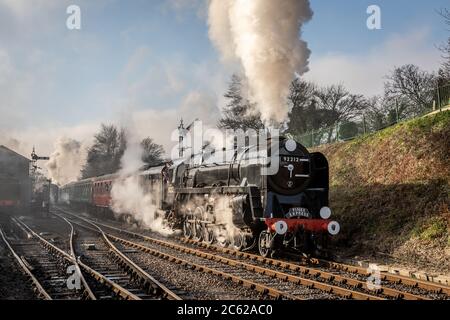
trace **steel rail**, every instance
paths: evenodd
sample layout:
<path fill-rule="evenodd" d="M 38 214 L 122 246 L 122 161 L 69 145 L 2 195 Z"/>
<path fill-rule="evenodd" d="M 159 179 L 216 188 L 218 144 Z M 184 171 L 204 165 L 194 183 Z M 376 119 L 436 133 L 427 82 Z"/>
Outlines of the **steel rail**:
<path fill-rule="evenodd" d="M 219 262 L 230 266 L 241 267 L 249 271 L 255 272 L 259 274 L 268 276 L 300 285 L 321 290 L 322 291 L 340 296 L 348 299 L 351 298 L 361 300 L 383 300 L 382 298 L 375 296 L 339 287 L 329 284 L 278 271 L 262 267 L 216 255 L 190 248 L 181 246 L 171 243 L 155 239 L 149 238 L 145 240 L 147 241 L 173 249 L 177 250 L 177 251 L 190 254 L 213 261 Z M 129 246 L 142 250 L 146 247 L 112 235 L 108 235 L 117 241 Z"/>
<path fill-rule="evenodd" d="M 295 300 L 304 300 L 297 296 L 286 293 L 274 288 L 249 280 L 243 278 L 238 276 L 233 275 L 229 273 L 205 266 L 179 258 L 169 254 L 123 239 L 110 235 L 109 236 L 117 241 L 150 254 L 159 258 L 163 258 L 171 262 L 192 267 L 196 270 L 216 275 L 226 279 L 230 280 L 243 286 L 243 287 L 252 289 L 264 294 L 267 294 L 277 299 L 284 298 Z"/>
<path fill-rule="evenodd" d="M 338 275 L 315 269 L 306 267 L 298 264 L 270 258 L 266 258 L 258 255 L 223 247 L 208 244 L 198 241 L 190 239 L 180 238 L 182 242 L 195 245 L 206 248 L 211 249 L 228 254 L 250 259 L 252 260 L 277 266 L 295 271 L 297 270 L 306 273 L 317 272 L 322 273 L 325 277 L 333 276 L 337 279 Z M 450 287 L 442 284 L 432 283 L 422 280 L 409 277 L 381 272 L 381 279 L 396 284 L 402 284 L 414 288 L 420 288 L 433 293 L 444 293 L 450 295 Z M 371 273 L 366 268 L 315 258 L 309 258 L 308 262 L 314 265 L 321 266 L 325 266 L 331 269 L 335 269 L 370 277 Z M 380 290 L 386 290 L 385 294 L 390 295 L 387 291 L 394 290 L 386 287 L 381 287 Z M 355 280 L 350 278 L 346 278 L 344 279 Z M 395 294 L 395 290 L 391 292 Z"/>
<path fill-rule="evenodd" d="M 239 284 L 246 288 L 248 288 L 270 296 L 277 299 L 284 298 L 292 300 L 303 300 L 303 299 L 259 283 L 252 281 L 218 270 L 182 259 L 169 254 L 134 243 L 130 242 L 132 244 L 142 251 L 151 254 L 156 257 L 164 259 L 185 266 L 189 266 L 195 270 L 219 276 L 223 278 Z M 127 242 L 125 239 L 118 238 L 113 235 L 108 234 L 107 236 L 119 242 L 119 240 Z M 99 231 L 73 221 L 71 222 L 85 228 L 99 232 Z M 92 225 L 94 224 L 88 220 L 81 217 L 76 217 Z"/>
<path fill-rule="evenodd" d="M 346 284 L 355 288 L 362 288 L 368 291 L 372 291 L 376 293 L 385 295 L 396 299 L 415 300 L 427 300 L 427 298 L 383 286 L 381 286 L 370 288 L 368 283 L 363 281 L 317 269 L 308 267 L 293 263 L 270 258 L 266 258 L 258 255 L 240 251 L 229 248 L 225 248 L 213 245 L 209 245 L 202 242 L 189 239 L 181 239 L 182 242 L 189 244 L 193 244 L 203 248 L 210 249 L 219 252 L 254 261 L 292 271 L 321 278 L 326 281 L 335 281 L 339 283 Z M 367 276 L 371 275 L 369 272 Z"/>
<path fill-rule="evenodd" d="M 355 288 L 362 288 L 397 299 L 414 300 L 429 300 L 429 298 L 390 288 L 383 286 L 377 288 L 371 289 L 366 282 L 320 270 L 316 268 L 308 267 L 294 263 L 270 258 L 266 258 L 258 255 L 209 244 L 194 240 L 181 238 L 181 241 L 188 244 L 192 244 L 209 249 L 266 264 L 280 267 L 286 270 L 297 271 L 306 274 L 316 276 L 326 281 L 335 281 L 339 283 L 346 284 Z M 386 273 L 381 273 L 380 280 L 388 281 L 394 284 L 402 284 L 409 287 L 423 289 L 431 293 L 444 293 L 450 295 L 450 287 L 408 277 Z M 369 277 L 371 274 L 367 269 L 335 262 L 313 258 L 308 261 L 316 266 L 323 265 L 331 269 L 336 269 L 352 273 L 355 273 Z M 144 235 L 115 227 L 103 223 L 95 222 L 99 225 L 148 241 L 160 241 Z M 61 211 L 81 219 L 85 219 L 63 209 L 57 208 Z"/>
<path fill-rule="evenodd" d="M 80 268 L 78 259 L 77 259 L 74 248 L 74 229 L 72 224 L 65 217 L 61 217 L 62 219 L 68 223 L 71 229 L 69 238 L 70 250 L 70 255 L 74 258 L 76 262 L 75 266 L 77 272 L 80 277 L 82 283 L 86 293 L 91 300 L 98 300 L 88 284 Z"/>
<path fill-rule="evenodd" d="M 141 238 L 147 241 L 173 249 L 178 251 L 195 255 L 199 257 L 233 266 L 237 266 L 242 267 L 247 270 L 255 272 L 259 274 L 266 275 L 285 281 L 311 288 L 315 288 L 325 292 L 331 293 L 346 298 L 352 298 L 362 300 L 383 300 L 382 298 L 364 293 L 339 287 L 329 284 L 277 271 L 235 260 L 207 253 L 175 244 L 152 238 L 132 232 L 99 223 L 98 224 L 115 230 L 120 232 L 129 234 L 135 237 Z M 126 245 L 145 251 L 146 247 L 116 236 L 108 234 L 109 237 Z M 95 226 L 101 230 L 98 226 L 88 219 L 82 217 L 76 216 L 77 218 L 82 220 Z"/>
<path fill-rule="evenodd" d="M 141 300 L 139 297 L 132 293 L 116 283 L 110 280 L 98 272 L 83 263 L 80 259 L 76 259 L 69 254 L 59 248 L 55 246 L 39 235 L 23 222 L 19 220 L 12 218 L 15 222 L 22 226 L 35 237 L 40 241 L 42 245 L 50 251 L 59 255 L 71 263 L 75 265 L 78 263 L 81 268 L 93 276 L 99 282 L 108 286 L 117 294 L 123 298 L 129 300 Z"/>
<path fill-rule="evenodd" d="M 398 284 L 402 284 L 414 288 L 420 288 L 430 292 L 437 293 L 442 293 L 446 294 L 450 296 L 450 287 L 443 284 L 431 283 L 431 282 L 400 275 L 393 274 L 385 272 L 381 272 L 381 280 L 383 280 Z M 333 269 L 342 270 L 348 272 L 362 275 L 369 276 L 370 274 L 366 268 L 330 261 L 322 259 L 311 259 L 311 263 L 318 265 L 323 265 Z"/>
<path fill-rule="evenodd" d="M 159 294 L 171 300 L 182 300 L 178 295 L 173 292 L 140 267 L 119 250 L 109 239 L 107 235 L 103 231 L 103 230 L 92 222 L 82 219 L 86 222 L 93 226 L 95 228 L 90 228 L 76 222 L 72 221 L 72 223 L 99 233 L 110 249 L 116 257 L 119 264 L 133 275 L 139 277 L 143 282 L 144 287 L 152 288 L 152 294 Z"/>
<path fill-rule="evenodd" d="M 31 271 L 23 261 L 16 253 L 12 247 L 7 240 L 5 235 L 2 229 L 0 227 L 0 234 L 4 242 L 17 262 L 20 266 L 24 272 L 30 279 L 34 287 L 37 289 L 38 293 L 38 297 L 42 297 L 46 300 L 52 300 L 51 296 L 49 295 Z"/>
<path fill-rule="evenodd" d="M 312 274 L 326 280 L 331 279 L 357 287 L 363 287 L 367 288 L 365 282 L 309 267 L 290 262 L 270 258 L 266 258 L 258 255 L 236 250 L 231 248 L 226 248 L 190 239 L 180 238 L 179 241 L 189 244 L 193 244 L 205 248 L 210 249 L 239 257 L 246 258 L 267 264 L 281 267 L 288 270 L 297 271 L 306 274 Z M 432 293 L 442 293 L 450 295 L 450 287 L 445 285 L 441 285 L 422 280 L 404 276 L 381 272 L 380 280 L 387 281 L 394 284 L 401 284 L 413 288 L 419 288 Z M 307 262 L 319 266 L 325 266 L 331 269 L 340 270 L 369 277 L 371 274 L 368 270 L 364 268 L 317 258 L 309 258 Z M 395 298 L 401 298 L 409 300 L 424 299 L 426 300 L 427 298 L 383 286 L 378 289 L 373 290 Z M 137 234 L 138 236 L 145 237 L 147 236 Z"/>

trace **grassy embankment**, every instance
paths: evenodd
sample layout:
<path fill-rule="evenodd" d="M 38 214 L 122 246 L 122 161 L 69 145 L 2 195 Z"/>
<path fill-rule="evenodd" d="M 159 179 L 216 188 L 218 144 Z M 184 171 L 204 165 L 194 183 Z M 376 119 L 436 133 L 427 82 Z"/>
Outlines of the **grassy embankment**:
<path fill-rule="evenodd" d="M 434 270 L 450 271 L 450 199 L 450 110 L 438 114 L 405 122 L 375 133 L 358 138 L 352 141 L 322 146 L 316 149 L 327 156 L 330 166 L 330 203 L 334 213 L 334 218 L 341 223 L 341 234 L 337 239 L 336 243 L 346 254 L 368 256 L 386 253 L 408 263 Z"/>

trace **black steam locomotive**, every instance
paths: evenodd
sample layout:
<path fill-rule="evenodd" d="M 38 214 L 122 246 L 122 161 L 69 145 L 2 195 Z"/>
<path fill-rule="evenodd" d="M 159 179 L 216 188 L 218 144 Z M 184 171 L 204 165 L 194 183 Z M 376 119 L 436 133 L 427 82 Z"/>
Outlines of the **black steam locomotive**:
<path fill-rule="evenodd" d="M 330 234 L 334 235 L 340 231 L 338 222 L 328 220 L 331 214 L 328 204 L 328 164 L 326 158 L 320 153 L 310 153 L 301 145 L 291 139 L 279 138 L 276 155 L 270 151 L 262 158 L 260 152 L 249 146 L 240 152 L 236 152 L 230 162 L 219 164 L 210 162 L 200 165 L 190 165 L 182 163 L 168 170 L 166 176 L 172 180 L 165 185 L 173 187 L 162 193 L 169 195 L 166 209 L 172 208 L 172 217 L 182 220 L 183 233 L 186 237 L 211 243 L 215 241 L 222 245 L 229 244 L 239 250 L 257 245 L 261 255 L 266 256 L 271 252 L 289 247 L 306 253 L 323 247 Z M 268 172 L 267 166 L 276 167 L 275 172 Z M 269 148 L 274 144 L 268 143 Z"/>
<path fill-rule="evenodd" d="M 277 139 L 275 143 L 268 143 L 268 149 L 263 156 L 257 148 L 250 146 L 239 151 L 235 149 L 227 161 L 215 162 L 212 157 L 206 158 L 204 153 L 166 163 L 138 173 L 139 184 L 148 192 L 152 193 L 152 200 L 156 210 L 156 215 L 162 216 L 170 227 L 182 230 L 185 237 L 209 243 L 213 242 L 240 250 L 247 250 L 257 246 L 261 255 L 266 256 L 279 250 L 292 249 L 304 252 L 313 252 L 324 247 L 329 236 L 339 233 L 339 223 L 329 220 L 331 212 L 328 206 L 329 176 L 327 159 L 320 153 L 309 153 L 305 147 L 291 139 L 282 137 Z M 104 213 L 112 206 L 111 189 L 116 180 L 124 178 L 117 175 L 109 175 L 72 183 L 62 188 L 60 198 L 73 204 L 98 213 Z M 271 173 L 269 167 L 275 170 Z"/>

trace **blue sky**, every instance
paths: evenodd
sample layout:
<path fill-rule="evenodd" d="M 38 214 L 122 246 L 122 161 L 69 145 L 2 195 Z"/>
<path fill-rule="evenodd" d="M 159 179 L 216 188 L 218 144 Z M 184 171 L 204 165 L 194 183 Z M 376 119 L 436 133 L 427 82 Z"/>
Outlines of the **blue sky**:
<path fill-rule="evenodd" d="M 21 141 L 19 149 L 28 150 L 30 144 L 39 144 L 44 152 L 51 151 L 53 142 L 60 134 L 84 140 L 89 138 L 101 122 L 130 123 L 144 134 L 153 136 L 161 143 L 167 144 L 169 128 L 174 127 L 181 116 L 189 119 L 197 116 L 214 121 L 218 114 L 217 106 L 223 103 L 222 95 L 233 68 L 222 64 L 208 37 L 207 12 L 204 0 L 136 0 L 132 1 L 110 0 L 74 0 L 68 1 L 46 0 L 0 0 L 0 143 L 11 143 L 12 138 Z M 448 1 L 367 0 L 311 0 L 314 17 L 304 28 L 302 37 L 311 49 L 310 70 L 305 77 L 322 85 L 341 82 L 353 91 L 369 95 L 381 93 L 384 75 L 396 65 L 404 63 L 415 63 L 428 70 L 435 70 L 440 63 L 440 54 L 436 47 L 448 37 L 449 32 L 435 10 L 448 6 Z M 366 8 L 373 3 L 381 7 L 382 29 L 371 31 L 366 28 Z M 82 30 L 68 30 L 65 25 L 67 16 L 65 10 L 70 3 L 80 5 Z"/>
<path fill-rule="evenodd" d="M 442 0 L 421 1 L 401 0 L 352 0 L 344 1 L 322 0 L 312 0 L 312 7 L 315 13 L 313 19 L 305 28 L 305 36 L 313 53 L 321 54 L 328 51 L 340 51 L 348 53 L 355 53 L 364 54 L 369 47 L 382 42 L 393 33 L 400 34 L 408 34 L 419 28 L 430 28 L 430 45 L 442 42 L 448 34 L 442 20 L 435 11 L 449 6 L 448 1 Z M 365 28 L 367 16 L 366 10 L 369 5 L 377 5 L 381 8 L 382 29 L 373 31 Z"/>

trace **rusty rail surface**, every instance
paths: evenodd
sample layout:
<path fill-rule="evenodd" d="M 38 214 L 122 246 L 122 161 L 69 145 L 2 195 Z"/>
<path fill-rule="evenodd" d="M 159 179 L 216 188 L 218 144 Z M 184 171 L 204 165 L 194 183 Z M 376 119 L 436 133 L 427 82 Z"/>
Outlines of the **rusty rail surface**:
<path fill-rule="evenodd" d="M 99 223 L 95 223 L 88 219 L 74 215 L 66 211 L 62 211 L 99 228 L 96 224 L 113 229 L 119 232 L 128 234 L 134 237 L 140 238 L 162 246 L 177 250 L 177 251 L 190 254 L 213 261 L 222 263 L 231 266 L 238 267 L 263 275 L 268 276 L 310 288 L 314 288 L 324 292 L 333 294 L 347 299 L 370 300 L 383 300 L 380 297 L 336 286 L 323 282 L 321 282 L 282 272 L 223 257 L 172 243 L 152 238 L 132 232 Z M 116 236 L 111 234 L 107 234 L 108 237 L 123 244 L 151 254 L 155 256 L 164 258 L 174 262 L 192 266 L 197 270 L 202 270 L 219 275 L 224 273 L 221 271 L 187 261 L 162 252 Z M 257 289 L 258 291 L 268 293 L 272 296 L 278 298 L 283 297 L 292 298 L 293 294 L 288 296 L 279 290 L 265 286 L 260 288 L 256 288 L 256 283 L 252 282 L 249 286 Z M 245 283 L 249 281 L 242 278 L 235 280 L 235 282 Z M 225 278 L 233 279 L 234 275 L 225 274 Z M 348 279 L 350 284 L 354 279 Z"/>
<path fill-rule="evenodd" d="M 79 265 L 79 267 L 91 275 L 95 279 L 100 283 L 107 286 L 120 297 L 127 300 L 142 300 L 137 296 L 130 292 L 118 284 L 110 280 L 98 272 L 81 262 L 80 259 L 77 259 L 54 245 L 39 235 L 23 222 L 19 220 L 13 218 L 13 221 L 20 225 L 24 228 L 34 237 L 39 240 L 43 247 L 55 254 L 58 255 L 74 265 Z"/>
<path fill-rule="evenodd" d="M 108 239 L 108 237 L 118 242 L 131 246 L 156 257 L 161 258 L 180 265 L 192 267 L 195 270 L 219 276 L 250 289 L 255 290 L 261 293 L 266 294 L 277 299 L 284 298 L 294 300 L 301 300 L 300 298 L 262 284 L 257 283 L 219 270 L 198 264 L 188 261 L 166 253 L 143 246 L 115 236 L 110 234 L 106 234 L 102 231 L 101 231 Z M 71 222 L 85 228 L 90 228 L 86 226 L 73 221 Z M 84 218 L 78 217 L 80 219 L 91 224 L 94 223 Z M 93 230 L 95 229 L 91 228 L 89 229 Z"/>
<path fill-rule="evenodd" d="M 132 274 L 132 275 L 141 279 L 144 287 L 148 287 L 152 289 L 152 293 L 156 295 L 160 295 L 167 299 L 174 300 L 181 300 L 181 298 L 149 274 L 135 263 L 124 254 L 110 241 L 108 237 L 103 231 L 103 230 L 96 225 L 92 222 L 86 219 L 85 221 L 90 224 L 94 228 L 91 228 L 73 221 L 70 222 L 72 223 L 88 229 L 95 232 L 99 233 L 114 255 L 115 255 L 117 263 L 121 265 L 127 272 Z M 65 218 L 55 213 L 52 213 L 58 216 L 65 219 Z"/>
<path fill-rule="evenodd" d="M 291 262 L 269 258 L 265 258 L 259 255 L 240 251 L 234 249 L 221 247 L 190 239 L 180 238 L 182 242 L 223 253 L 273 266 L 307 275 L 313 275 L 325 281 L 334 281 L 340 284 L 344 284 L 356 288 L 361 288 L 365 290 L 371 290 L 372 292 L 396 299 L 415 300 L 428 300 L 429 298 L 402 291 L 384 286 L 380 286 L 375 289 L 369 289 L 367 282 L 321 270 L 314 267 L 306 266 Z M 450 287 L 399 275 L 384 273 L 380 273 L 380 280 L 386 281 L 395 284 L 401 284 L 413 288 L 419 288 L 431 293 L 442 293 L 450 295 Z M 147 241 L 172 248 L 181 251 L 188 249 L 198 256 L 210 259 L 217 259 L 216 255 L 207 254 L 202 251 L 195 252 L 195 250 L 169 242 L 156 239 L 145 235 L 122 229 L 102 223 L 96 222 L 98 225 Z M 307 262 L 318 267 L 321 266 L 336 270 L 341 270 L 346 272 L 353 273 L 368 277 L 372 274 L 365 268 L 320 259 L 312 258 Z M 349 295 L 349 292 L 345 292 L 346 289 L 337 287 L 333 288 L 323 287 L 324 283 L 308 279 L 300 278 L 305 281 L 299 283 L 321 289 L 328 292 L 333 292 L 344 297 Z M 291 275 L 280 272 L 272 276 L 282 279 L 286 279 L 293 282 L 300 281 Z M 380 297 L 365 294 L 360 292 L 355 292 L 354 298 L 359 297 L 359 299 L 378 298 Z M 241 261 L 237 261 L 239 266 L 243 267 L 249 270 L 254 267 L 261 268 Z M 62 209 L 58 208 L 59 210 L 77 218 L 89 221 L 89 219 L 84 218 Z M 221 257 L 223 263 L 229 263 L 233 266 L 233 260 Z M 262 272 L 266 269 L 263 268 L 258 271 Z"/>
<path fill-rule="evenodd" d="M 5 235 L 2 229 L 0 227 L 0 235 L 6 245 L 15 259 L 26 275 L 31 281 L 32 285 L 34 286 L 37 291 L 37 296 L 42 298 L 46 300 L 52 300 L 51 296 L 48 294 L 44 288 L 33 274 L 31 271 L 23 261 L 16 253 L 12 247 L 7 240 Z"/>

